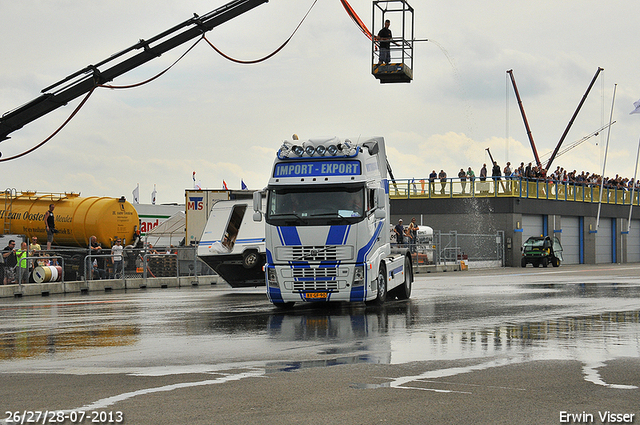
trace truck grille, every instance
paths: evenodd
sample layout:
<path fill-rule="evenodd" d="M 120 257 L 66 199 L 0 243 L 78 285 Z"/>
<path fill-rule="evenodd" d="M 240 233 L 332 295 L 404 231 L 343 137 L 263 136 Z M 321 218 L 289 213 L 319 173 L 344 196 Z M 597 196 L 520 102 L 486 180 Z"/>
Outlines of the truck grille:
<path fill-rule="evenodd" d="M 298 278 L 327 279 L 336 279 L 338 274 L 336 268 L 294 268 L 293 271 L 293 277 Z"/>
<path fill-rule="evenodd" d="M 297 268 L 293 270 L 293 276 L 296 280 L 293 284 L 294 291 L 338 291 L 338 284 L 337 280 L 338 270 L 335 268 Z"/>
<path fill-rule="evenodd" d="M 278 261 L 347 261 L 353 259 L 353 248 L 350 246 L 288 246 L 284 247 L 278 247 L 276 252 Z"/>

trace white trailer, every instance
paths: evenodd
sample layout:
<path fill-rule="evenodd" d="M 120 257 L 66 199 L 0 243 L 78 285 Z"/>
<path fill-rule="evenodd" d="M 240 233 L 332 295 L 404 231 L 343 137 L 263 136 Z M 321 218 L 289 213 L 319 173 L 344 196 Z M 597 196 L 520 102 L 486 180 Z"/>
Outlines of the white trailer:
<path fill-rule="evenodd" d="M 218 201 L 213 205 L 198 245 L 198 256 L 220 275 L 231 287 L 252 287 L 265 285 L 264 273 L 262 267 L 265 262 L 265 230 L 263 224 L 252 221 L 251 206 L 251 200 L 236 200 L 234 201 Z"/>
<path fill-rule="evenodd" d="M 262 193 L 254 192 L 254 220 L 265 220 L 266 265 L 267 295 L 271 302 L 278 307 L 291 307 L 295 302 L 340 301 L 382 304 L 388 297 L 409 298 L 413 279 L 411 255 L 408 249 L 392 252 L 388 230 L 389 210 L 387 167 L 384 139 L 379 136 L 356 141 L 336 138 L 286 141 L 278 151 L 267 189 L 267 207 L 262 211 Z"/>

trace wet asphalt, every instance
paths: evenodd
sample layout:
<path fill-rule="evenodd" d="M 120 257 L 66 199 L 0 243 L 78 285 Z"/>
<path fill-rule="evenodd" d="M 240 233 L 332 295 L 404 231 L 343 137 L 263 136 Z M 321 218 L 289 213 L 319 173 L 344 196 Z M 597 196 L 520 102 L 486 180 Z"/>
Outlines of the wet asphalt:
<path fill-rule="evenodd" d="M 368 307 L 363 304 L 299 304 L 290 311 L 278 311 L 267 301 L 263 288 L 235 290 L 221 285 L 0 300 L 0 423 L 37 423 L 226 424 L 380 424 L 483 424 L 640 423 L 640 265 L 581 265 L 556 268 L 492 269 L 418 275 L 409 301 L 392 301 L 381 307 Z M 63 411 L 55 416 L 43 419 L 44 411 Z"/>

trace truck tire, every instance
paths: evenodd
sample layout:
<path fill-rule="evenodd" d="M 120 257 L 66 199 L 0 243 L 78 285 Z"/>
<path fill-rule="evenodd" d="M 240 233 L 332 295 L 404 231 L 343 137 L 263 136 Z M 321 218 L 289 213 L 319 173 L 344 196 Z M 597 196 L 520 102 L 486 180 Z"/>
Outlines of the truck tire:
<path fill-rule="evenodd" d="M 260 265 L 261 260 L 260 256 L 258 252 L 254 250 L 250 250 L 243 253 L 242 260 L 242 264 L 245 269 L 250 269 L 256 267 Z"/>
<path fill-rule="evenodd" d="M 386 300 L 387 296 L 387 283 L 386 272 L 385 267 L 381 266 L 378 273 L 377 280 L 377 294 L 375 299 L 366 303 L 369 305 L 373 305 L 380 306 L 384 304 Z"/>
<path fill-rule="evenodd" d="M 556 257 L 554 257 L 552 261 L 553 268 L 554 267 L 559 267 L 560 263 L 560 260 Z"/>
<path fill-rule="evenodd" d="M 403 284 L 393 289 L 390 294 L 399 300 L 405 300 L 410 298 L 412 288 L 413 276 L 410 257 L 405 257 L 404 268 L 405 279 Z"/>
<path fill-rule="evenodd" d="M 549 261 L 547 257 L 543 257 L 542 261 L 542 265 L 544 268 L 548 267 Z"/>
<path fill-rule="evenodd" d="M 521 267 L 526 267 L 527 265 L 527 260 L 524 258 L 522 258 L 521 261 Z"/>

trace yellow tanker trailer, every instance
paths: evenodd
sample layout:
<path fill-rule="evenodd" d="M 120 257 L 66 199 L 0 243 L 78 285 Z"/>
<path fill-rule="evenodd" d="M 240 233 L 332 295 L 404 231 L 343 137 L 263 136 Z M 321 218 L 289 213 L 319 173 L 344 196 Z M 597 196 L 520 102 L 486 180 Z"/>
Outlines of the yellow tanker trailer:
<path fill-rule="evenodd" d="M 56 194 L 39 194 L 35 192 L 22 192 L 18 194 L 7 190 L 4 195 L 4 199 L 0 198 L 0 221 L 4 224 L 2 228 L 2 234 L 23 234 L 29 237 L 36 236 L 44 249 L 47 238 L 44 219 L 50 204 L 54 204 L 55 228 L 57 232 L 54 236 L 53 244 L 58 246 L 81 247 L 86 248 L 90 237 L 94 235 L 103 247 L 111 247 L 116 238 L 120 238 L 128 244 L 134 242 L 134 235 L 139 224 L 138 214 L 133 206 L 123 198 L 118 199 L 105 197 L 81 197 L 77 194 L 72 193 Z"/>

